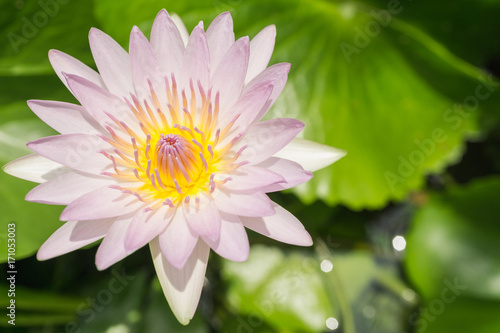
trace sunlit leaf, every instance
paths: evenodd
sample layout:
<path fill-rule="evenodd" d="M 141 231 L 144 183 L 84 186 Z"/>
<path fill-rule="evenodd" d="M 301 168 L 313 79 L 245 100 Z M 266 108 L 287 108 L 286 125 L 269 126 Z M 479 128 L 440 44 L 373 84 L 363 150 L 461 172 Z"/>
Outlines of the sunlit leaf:
<path fill-rule="evenodd" d="M 441 297 L 445 289 L 456 289 L 462 294 L 491 299 L 500 299 L 500 256 L 498 218 L 500 214 L 500 178 L 491 178 L 475 182 L 465 187 L 452 188 L 448 193 L 430 195 L 429 202 L 422 207 L 416 217 L 408 237 L 406 268 L 410 279 L 427 300 Z"/>

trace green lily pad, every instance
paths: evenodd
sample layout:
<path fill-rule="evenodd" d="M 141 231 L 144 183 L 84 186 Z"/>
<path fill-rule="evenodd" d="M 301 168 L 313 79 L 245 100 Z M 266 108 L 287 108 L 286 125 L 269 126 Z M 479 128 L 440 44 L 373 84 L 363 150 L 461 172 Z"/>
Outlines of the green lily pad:
<path fill-rule="evenodd" d="M 464 295 L 496 300 L 500 300 L 500 250 L 498 243 L 500 236 L 500 230 L 498 226 L 498 216 L 500 216 L 500 178 L 491 178 L 477 181 L 467 186 L 454 188 L 447 193 L 430 195 L 429 202 L 422 207 L 416 216 L 407 239 L 407 256 L 405 262 L 406 270 L 411 281 L 428 301 L 442 296 L 446 289 L 453 289 Z"/>

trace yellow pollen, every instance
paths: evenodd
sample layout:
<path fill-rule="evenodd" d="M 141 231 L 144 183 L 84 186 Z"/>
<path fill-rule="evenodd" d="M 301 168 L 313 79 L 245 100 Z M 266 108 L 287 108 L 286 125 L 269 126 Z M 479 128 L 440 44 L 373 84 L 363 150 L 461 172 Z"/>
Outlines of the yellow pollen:
<path fill-rule="evenodd" d="M 114 147 L 110 150 L 102 153 L 112 162 L 115 173 L 102 173 L 118 179 L 139 184 L 129 188 L 114 186 L 124 193 L 133 194 L 142 201 L 150 202 L 154 205 L 165 205 L 176 206 L 184 200 L 188 201 L 191 195 L 195 198 L 201 192 L 213 192 L 217 183 L 228 180 L 214 180 L 217 172 L 237 169 L 236 161 L 240 152 L 229 154 L 231 148 L 238 138 L 231 140 L 229 144 L 219 146 L 229 128 L 218 128 L 219 94 L 212 94 L 211 88 L 206 92 L 198 81 L 198 92 L 191 80 L 189 86 L 189 94 L 184 90 L 179 91 L 173 74 L 170 81 L 165 77 L 167 103 L 163 106 L 149 81 L 150 99 L 141 101 L 131 93 L 131 102 L 125 98 L 132 115 L 136 120 L 136 124 L 126 124 L 113 116 L 109 115 L 114 124 L 106 128 L 111 136 L 104 139 Z M 232 122 L 227 126 L 232 127 Z"/>

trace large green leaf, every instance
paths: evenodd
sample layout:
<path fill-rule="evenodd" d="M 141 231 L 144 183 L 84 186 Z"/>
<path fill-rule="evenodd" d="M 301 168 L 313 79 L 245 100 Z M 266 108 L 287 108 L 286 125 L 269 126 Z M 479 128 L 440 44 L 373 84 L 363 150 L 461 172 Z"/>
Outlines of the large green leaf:
<path fill-rule="evenodd" d="M 325 274 L 319 269 L 319 262 L 313 257 L 296 253 L 286 257 L 280 249 L 254 245 L 251 250 L 249 260 L 244 263 L 224 262 L 223 274 L 229 282 L 229 288 L 227 296 L 230 306 L 243 314 L 241 325 L 250 327 L 254 326 L 256 321 L 265 321 L 277 329 L 292 331 L 309 332 L 317 332 L 325 328 L 325 322 L 328 317 L 335 317 L 338 312 L 329 299 L 322 281 L 321 274 Z"/>
<path fill-rule="evenodd" d="M 371 12 L 386 8 L 386 4 L 380 8 L 373 7 L 373 2 L 282 0 L 268 1 L 255 0 L 251 1 L 197 1 L 168 3 L 167 10 L 180 14 L 190 29 L 199 19 L 209 23 L 221 10 L 230 10 L 234 18 L 236 35 L 254 35 L 267 24 L 277 24 L 278 36 L 272 62 L 287 61 L 293 63 L 290 78 L 283 95 L 272 110 L 272 116 L 295 116 L 306 123 L 304 137 L 345 149 L 349 154 L 332 167 L 317 173 L 314 180 L 296 190 L 308 202 L 320 197 L 331 204 L 342 203 L 354 209 L 383 207 L 389 200 L 402 200 L 410 191 L 423 186 L 426 174 L 439 171 L 461 157 L 465 136 L 477 130 L 477 119 L 482 109 L 489 108 L 499 97 L 489 92 L 497 89 L 487 83 L 489 79 L 484 73 L 459 59 L 417 27 L 406 22 L 395 13 L 401 13 L 402 3 L 391 9 L 394 13 L 388 25 L 382 16 L 378 22 Z M 147 24 L 142 15 L 137 19 L 129 15 L 130 9 L 110 1 L 99 1 L 95 6 L 102 23 L 119 20 L 125 24 Z M 156 12 L 159 6 L 148 1 L 135 1 L 132 8 L 142 5 L 142 12 Z M 465 112 L 461 112 L 453 104 L 466 103 Z M 126 35 L 116 32 L 124 44 Z M 486 82 L 487 87 L 480 86 Z"/>
<path fill-rule="evenodd" d="M 441 297 L 444 290 L 452 285 L 462 294 L 489 299 L 500 299 L 500 256 L 498 218 L 500 214 L 500 178 L 491 178 L 475 182 L 467 186 L 454 188 L 448 193 L 436 194 L 430 196 L 428 203 L 420 209 L 414 220 L 408 238 L 406 265 L 406 270 L 410 279 L 427 300 Z"/>
<path fill-rule="evenodd" d="M 92 15 L 92 6 L 88 6 L 88 1 L 82 0 L 47 0 L 45 1 L 3 1 L 0 5 L 0 30 L 1 35 L 0 44 L 0 76 L 52 73 L 47 54 L 50 49 L 59 49 L 75 56 L 86 63 L 92 60 L 87 38 L 90 27 L 97 25 Z"/>

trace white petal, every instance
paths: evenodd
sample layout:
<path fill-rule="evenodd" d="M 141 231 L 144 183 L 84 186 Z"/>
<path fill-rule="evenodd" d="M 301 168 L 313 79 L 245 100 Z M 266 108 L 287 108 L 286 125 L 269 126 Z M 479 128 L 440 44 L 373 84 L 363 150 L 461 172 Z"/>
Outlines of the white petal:
<path fill-rule="evenodd" d="M 60 216 L 61 220 L 89 220 L 115 217 L 125 215 L 137 211 L 145 205 L 132 194 L 123 193 L 119 190 L 107 187 L 102 187 L 104 188 L 97 189 L 84 195 L 71 203 L 65 208 Z"/>
<path fill-rule="evenodd" d="M 238 216 L 221 213 L 222 220 L 221 225 L 220 238 L 215 242 L 209 239 L 203 238 L 208 245 L 218 254 L 226 259 L 238 262 L 242 262 L 248 260 L 249 250 L 249 241 L 245 230 Z"/>
<path fill-rule="evenodd" d="M 180 69 L 185 48 L 185 45 L 178 29 L 166 10 L 162 9 L 158 14 L 154 21 L 151 33 L 151 45 L 155 53 L 159 63 L 159 65 L 163 72 L 169 76 L 172 72 L 177 76 Z"/>
<path fill-rule="evenodd" d="M 176 210 L 166 205 L 152 211 L 147 211 L 144 209 L 138 211 L 134 217 L 127 231 L 127 234 L 125 238 L 125 249 L 133 251 L 147 244 L 154 238 L 164 231 L 170 222 Z"/>
<path fill-rule="evenodd" d="M 252 164 L 256 164 L 265 160 L 285 147 L 304 127 L 304 123 L 292 118 L 277 118 L 252 124 L 247 130 L 245 134 L 237 141 L 233 148 L 236 151 L 246 146 L 246 147 L 240 155 L 237 161 L 246 161 Z"/>
<path fill-rule="evenodd" d="M 278 152 L 273 155 L 274 156 L 290 160 L 299 163 L 305 170 L 314 171 L 321 169 L 328 166 L 346 155 L 346 151 L 300 138 L 295 138 L 286 146 Z"/>
<path fill-rule="evenodd" d="M 220 92 L 219 106 L 221 110 L 225 110 L 232 106 L 239 98 L 241 94 L 248 65 L 249 53 L 249 42 L 248 37 L 242 37 L 235 42 L 223 58 L 220 64 L 214 72 L 212 81 L 214 93 Z"/>
<path fill-rule="evenodd" d="M 179 31 L 180 34 L 185 47 L 188 43 L 189 39 L 189 33 L 181 18 L 177 14 L 173 13 L 170 17 L 176 26 Z"/>
<path fill-rule="evenodd" d="M 250 46 L 250 59 L 248 71 L 246 77 L 245 82 L 249 82 L 266 68 L 272 55 L 274 49 L 276 33 L 276 28 L 274 25 L 270 25 L 259 32 L 252 40 Z"/>
<path fill-rule="evenodd" d="M 262 189 L 266 193 L 270 192 L 281 191 L 286 189 L 291 188 L 308 181 L 312 178 L 312 173 L 303 169 L 301 165 L 295 162 L 288 160 L 280 158 L 275 157 L 271 157 L 266 160 L 262 162 L 257 165 L 280 175 L 284 178 L 284 182 L 279 182 L 267 186 Z M 228 182 L 226 185 L 230 183 Z"/>
<path fill-rule="evenodd" d="M 291 65 L 288 63 L 279 63 L 269 67 L 262 72 L 249 82 L 244 88 L 243 95 L 245 94 L 247 90 L 253 89 L 257 85 L 261 85 L 264 83 L 269 83 L 273 85 L 273 89 L 270 95 L 265 104 L 257 114 L 253 116 L 253 121 L 260 121 L 262 118 L 273 105 L 280 95 L 287 81 Z"/>
<path fill-rule="evenodd" d="M 161 75 L 160 68 L 157 59 L 151 46 L 147 39 L 137 26 L 134 26 L 130 36 L 130 45 L 129 47 L 131 66 L 136 95 L 141 101 L 151 96 L 151 88 L 149 84 L 150 82 L 157 97 L 160 105 L 167 105 L 167 97 L 164 77 Z M 154 109 L 155 105 L 149 105 Z"/>
<path fill-rule="evenodd" d="M 71 75 L 66 75 L 67 80 L 71 90 L 75 96 L 90 115 L 100 124 L 104 127 L 109 125 L 113 125 L 113 122 L 107 114 L 111 114 L 128 125 L 134 130 L 139 126 L 132 126 L 138 121 L 130 121 L 130 119 L 135 119 L 130 116 L 131 112 L 125 101 L 119 98 L 105 90 L 86 80 L 77 76 Z"/>
<path fill-rule="evenodd" d="M 271 185 L 285 182 L 285 178 L 278 173 L 275 172 L 264 167 L 247 165 L 244 165 L 227 174 L 222 176 L 232 178 L 224 184 L 224 187 L 230 190 L 239 191 L 251 190 L 265 188 Z"/>
<path fill-rule="evenodd" d="M 82 77 L 89 81 L 94 83 L 104 89 L 104 83 L 100 75 L 95 71 L 77 59 L 69 55 L 57 50 L 49 50 L 49 60 L 56 73 L 61 80 L 66 86 L 69 89 L 66 78 L 63 73 L 71 74 Z"/>
<path fill-rule="evenodd" d="M 241 216 L 250 216 L 254 217 L 274 215 L 274 211 L 271 201 L 266 194 L 259 192 L 248 194 L 230 192 L 229 190 L 225 190 L 220 188 L 216 188 L 212 195 L 219 210 L 230 214 Z"/>
<path fill-rule="evenodd" d="M 103 220 L 81 221 L 69 221 L 65 223 L 48 238 L 40 248 L 37 254 L 37 260 L 47 260 L 70 252 L 92 243 L 104 237 L 115 219 L 105 219 Z"/>
<path fill-rule="evenodd" d="M 38 100 L 29 100 L 28 105 L 33 112 L 42 120 L 61 134 L 71 134 L 75 133 L 92 134 L 101 134 L 103 130 L 101 126 L 96 121 L 82 106 L 63 102 Z"/>
<path fill-rule="evenodd" d="M 94 59 L 100 74 L 105 83 L 108 90 L 112 93 L 118 96 L 127 96 L 134 91 L 130 63 L 129 54 L 115 41 L 108 35 L 96 28 L 91 28 L 89 35 L 89 42 Z"/>
<path fill-rule="evenodd" d="M 301 246 L 308 246 L 312 245 L 312 239 L 300 221 L 285 209 L 273 202 L 273 206 L 277 214 L 270 216 L 256 218 L 252 217 L 240 217 L 241 220 L 244 226 L 261 234 L 279 241 L 290 244 Z"/>
<path fill-rule="evenodd" d="M 90 175 L 77 172 L 70 172 L 39 185 L 33 189 L 27 194 L 25 199 L 28 201 L 49 204 L 66 205 L 77 199 L 87 193 L 99 188 L 115 183 L 116 181 L 109 177 L 103 177 Z"/>
<path fill-rule="evenodd" d="M 161 245 L 163 255 L 172 265 L 178 269 L 182 269 L 185 265 L 193 250 L 199 238 L 189 227 L 182 209 L 176 209 L 175 214 L 170 223 L 164 232 L 157 237 Z"/>
<path fill-rule="evenodd" d="M 215 241 L 219 240 L 220 232 L 221 219 L 219 211 L 216 207 L 212 198 L 202 193 L 196 197 L 191 196 L 189 202 L 184 201 L 183 204 L 184 215 L 191 229 L 199 235 Z"/>
<path fill-rule="evenodd" d="M 58 163 L 37 154 L 31 154 L 17 159 L 9 163 L 2 167 L 3 171 L 15 177 L 33 182 L 42 183 L 72 170 Z"/>
<path fill-rule="evenodd" d="M 27 143 L 27 147 L 39 154 L 54 161 L 73 169 L 88 173 L 99 174 L 105 170 L 111 163 L 106 157 L 98 152 L 104 149 L 109 148 L 109 144 L 97 136 L 82 134 L 66 134 L 47 137 Z"/>
<path fill-rule="evenodd" d="M 126 249 L 125 246 L 125 240 L 126 232 L 132 220 L 133 216 L 131 214 L 117 218 L 113 223 L 106 234 L 106 235 L 99 247 L 96 254 L 96 265 L 99 270 L 104 270 L 127 256 L 133 252 Z"/>
<path fill-rule="evenodd" d="M 232 18 L 229 12 L 224 12 L 217 16 L 211 23 L 206 32 L 210 52 L 211 64 L 211 68 L 216 69 L 222 59 L 231 46 L 235 41 L 235 36 L 233 30 L 233 23 Z"/>
<path fill-rule="evenodd" d="M 172 266 L 162 254 L 158 239 L 154 239 L 150 244 L 151 251 L 156 271 L 165 296 L 175 316 L 181 324 L 187 325 L 194 315 L 200 298 L 204 282 L 209 253 L 209 247 L 200 239 L 183 269 L 179 270 Z"/>
<path fill-rule="evenodd" d="M 199 81 L 204 88 L 209 86 L 210 72 L 210 58 L 207 41 L 202 22 L 200 22 L 193 30 L 185 51 L 183 61 L 183 75 L 181 83 L 181 87 L 185 89 L 187 93 L 190 91 L 189 86 L 191 79 L 195 88 Z"/>

